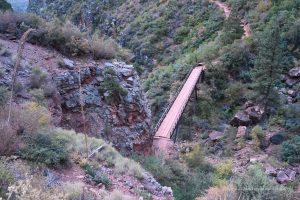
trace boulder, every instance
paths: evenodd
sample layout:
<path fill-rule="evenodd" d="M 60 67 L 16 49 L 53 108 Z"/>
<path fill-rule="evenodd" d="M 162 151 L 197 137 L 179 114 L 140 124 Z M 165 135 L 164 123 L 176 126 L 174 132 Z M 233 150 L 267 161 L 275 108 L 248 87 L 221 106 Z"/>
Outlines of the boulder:
<path fill-rule="evenodd" d="M 260 147 L 263 151 L 264 150 L 268 148 L 270 144 L 269 140 L 265 139 L 267 138 L 262 138 L 260 141 Z"/>
<path fill-rule="evenodd" d="M 283 135 L 279 134 L 277 134 L 273 135 L 271 138 L 270 136 L 270 141 L 272 144 L 279 145 L 284 141 L 284 139 Z"/>
<path fill-rule="evenodd" d="M 67 68 L 67 69 L 71 70 L 75 69 L 74 61 L 73 61 L 69 59 L 65 58 L 62 60 L 63 61 L 59 63 L 61 67 Z"/>
<path fill-rule="evenodd" d="M 240 138 L 245 137 L 247 129 L 247 127 L 245 126 L 239 126 L 237 132 L 236 138 Z"/>
<path fill-rule="evenodd" d="M 277 175 L 276 170 L 273 166 L 269 165 L 267 165 L 266 167 L 265 165 L 265 170 L 266 174 L 271 175 L 269 176 L 274 176 L 275 177 Z"/>
<path fill-rule="evenodd" d="M 295 78 L 300 77 L 300 67 L 295 67 L 291 69 L 288 74 L 289 74 L 290 77 Z"/>
<path fill-rule="evenodd" d="M 295 98 L 297 94 L 295 90 L 291 90 L 291 89 L 287 91 L 287 94 L 292 97 L 294 98 L 294 96 Z"/>
<path fill-rule="evenodd" d="M 216 131 L 214 131 L 209 134 L 209 138 L 213 141 L 215 141 L 221 139 L 224 135 L 224 133 L 222 132 Z"/>
<path fill-rule="evenodd" d="M 252 107 L 248 107 L 246 110 L 247 115 L 248 114 L 250 119 L 253 123 L 257 123 L 261 120 L 264 113 L 264 109 L 260 106 L 250 106 Z"/>
<path fill-rule="evenodd" d="M 292 87 L 293 86 L 299 82 L 300 82 L 300 79 L 299 78 L 295 78 L 287 77 L 286 84 L 288 87 Z"/>
<path fill-rule="evenodd" d="M 236 113 L 234 117 L 231 121 L 230 123 L 231 125 L 236 127 L 241 126 L 247 126 L 251 125 L 251 121 L 249 115 L 245 112 L 241 111 L 237 113 Z"/>
<path fill-rule="evenodd" d="M 276 178 L 277 182 L 281 184 L 284 183 L 288 182 L 290 179 L 288 175 L 283 171 L 279 171 L 277 174 Z"/>
<path fill-rule="evenodd" d="M 290 169 L 286 169 L 288 170 L 285 170 L 285 174 L 289 177 L 290 181 L 294 181 L 296 176 L 296 171 Z"/>

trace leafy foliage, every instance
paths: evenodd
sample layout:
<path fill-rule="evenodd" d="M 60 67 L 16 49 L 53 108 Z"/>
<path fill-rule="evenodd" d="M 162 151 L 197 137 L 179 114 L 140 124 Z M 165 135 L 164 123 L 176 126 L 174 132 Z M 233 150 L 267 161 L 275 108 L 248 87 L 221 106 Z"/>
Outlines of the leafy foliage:
<path fill-rule="evenodd" d="M 62 166 L 64 166 L 69 160 L 69 152 L 67 148 L 67 147 L 69 140 L 68 138 L 61 135 L 45 133 L 38 133 L 26 136 L 26 140 L 25 145 L 24 147 L 20 149 L 20 156 L 25 159 L 29 160 L 43 163 L 49 166 L 57 167 Z"/>
<path fill-rule="evenodd" d="M 10 4 L 5 0 L 0 0 L 0 11 L 12 10 L 11 4 Z"/>
<path fill-rule="evenodd" d="M 242 199 L 250 199 L 269 200 L 276 199 L 281 200 L 288 199 L 288 198 L 291 194 L 291 189 L 276 184 L 269 180 L 269 178 L 261 168 L 262 167 L 258 166 L 254 165 L 255 166 L 250 166 L 248 170 L 245 174 L 241 174 L 235 181 L 236 187 L 237 185 L 237 190 L 239 194 Z"/>
<path fill-rule="evenodd" d="M 288 162 L 291 163 L 300 163 L 300 136 L 295 135 L 290 141 L 287 141 L 282 144 L 282 156 L 283 160 Z"/>
<path fill-rule="evenodd" d="M 121 87 L 119 83 L 115 80 L 115 71 L 112 69 L 108 69 L 104 72 L 105 76 L 104 80 L 101 84 L 99 88 L 99 92 L 103 95 L 104 95 L 106 101 L 110 103 L 115 104 L 120 103 L 120 102 L 124 96 L 127 96 L 128 92 L 128 91 Z"/>

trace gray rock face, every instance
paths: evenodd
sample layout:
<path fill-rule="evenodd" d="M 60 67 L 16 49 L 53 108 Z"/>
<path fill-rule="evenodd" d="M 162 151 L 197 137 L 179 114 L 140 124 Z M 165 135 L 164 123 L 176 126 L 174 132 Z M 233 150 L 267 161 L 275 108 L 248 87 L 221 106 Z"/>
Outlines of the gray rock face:
<path fill-rule="evenodd" d="M 64 58 L 60 64 L 62 68 L 63 67 L 64 67 L 71 70 L 75 69 L 74 61 L 70 60 L 71 59 Z"/>
<path fill-rule="evenodd" d="M 78 71 L 68 71 L 58 72 L 53 75 L 53 80 L 57 86 L 62 99 L 63 116 L 61 125 L 67 128 L 72 128 L 78 131 L 83 131 L 83 124 L 80 112 L 80 104 L 81 100 L 84 106 L 86 117 L 86 122 L 89 133 L 95 136 L 99 136 L 113 143 L 116 148 L 127 151 L 131 151 L 142 146 L 146 149 L 147 144 L 151 144 L 150 122 L 151 116 L 147 101 L 144 96 L 139 83 L 139 78 L 133 67 L 133 66 L 120 62 L 107 63 L 100 65 L 90 63 L 87 67 L 81 67 L 82 96 L 80 100 L 79 79 L 79 75 Z M 120 102 L 115 104 L 111 104 L 104 99 L 110 94 L 106 92 L 100 95 L 99 88 L 104 82 L 105 72 L 108 69 L 112 69 L 116 72 L 112 78 L 124 89 L 129 93 L 126 96 L 121 98 Z"/>
<path fill-rule="evenodd" d="M 292 68 L 289 72 L 289 76 L 293 78 L 300 78 L 300 67 L 296 67 Z"/>
<path fill-rule="evenodd" d="M 246 112 L 242 111 L 241 111 L 237 113 L 236 113 L 234 117 L 231 121 L 230 123 L 231 125 L 236 127 L 241 126 L 249 126 L 251 123 L 251 121 L 248 114 Z"/>
<path fill-rule="evenodd" d="M 171 188 L 169 187 L 164 187 L 159 184 L 153 177 L 153 176 L 148 173 L 145 172 L 143 175 L 144 177 L 143 181 L 142 181 L 145 188 L 147 190 L 153 194 L 154 194 L 160 197 L 167 197 L 167 199 L 173 199 L 173 192 Z"/>

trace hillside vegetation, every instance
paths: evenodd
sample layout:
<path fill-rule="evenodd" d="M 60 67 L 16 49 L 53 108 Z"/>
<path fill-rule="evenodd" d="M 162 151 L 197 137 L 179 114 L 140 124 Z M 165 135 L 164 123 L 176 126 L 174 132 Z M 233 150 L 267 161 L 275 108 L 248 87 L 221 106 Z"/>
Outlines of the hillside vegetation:
<path fill-rule="evenodd" d="M 113 1 L 91 0 L 82 1 L 60 0 L 31 0 L 27 15 L 4 11 L 0 15 L 0 36 L 6 40 L 18 40 L 30 28 L 34 28 L 28 38 L 28 43 L 45 47 L 75 61 L 78 66 L 86 66 L 88 73 L 83 72 L 84 100 L 81 96 L 82 88 L 77 86 L 79 78 L 72 75 L 75 70 L 71 60 L 59 60 L 59 68 L 49 67 L 51 72 L 71 75 L 61 81 L 57 89 L 67 102 L 61 107 L 62 118 L 60 126 L 71 128 L 84 124 L 82 130 L 86 133 L 85 119 L 97 132 L 100 128 L 103 133 L 96 132 L 97 138 L 59 128 L 51 116 L 55 112 L 45 102 L 45 97 L 50 105 L 52 101 L 40 87 L 46 85 L 42 71 L 32 71 L 30 96 L 24 94 L 20 83 L 15 82 L 15 103 L 10 105 L 10 87 L 0 87 L 0 119 L 4 144 L 0 146 L 1 161 L 0 166 L 0 197 L 6 198 L 14 194 L 21 199 L 29 193 L 22 188 L 37 188 L 38 197 L 42 198 L 53 190 L 64 199 L 98 199 L 113 200 L 121 199 L 212 200 L 218 199 L 235 200 L 290 200 L 299 199 L 300 189 L 300 0 L 294 0 L 179 0 L 121 0 Z M 197 86 L 198 92 L 191 97 L 177 126 L 176 143 L 167 155 L 152 155 L 148 148 L 153 138 L 148 118 L 152 115 L 152 126 L 158 121 L 185 79 L 190 70 L 201 62 L 206 68 L 204 78 Z M 0 57 L 4 66 L 13 66 L 14 56 L 3 44 L 0 49 Z M 132 144 L 127 144 L 127 139 L 132 141 L 138 138 L 150 143 L 135 146 L 135 150 L 143 150 L 144 155 L 132 153 Z M 142 91 L 136 96 L 138 77 L 132 75 L 134 69 L 140 74 L 143 89 L 148 100 L 144 100 Z M 49 171 L 59 175 L 64 187 L 49 186 L 55 179 Z M 121 59 L 133 64 L 129 68 L 104 59 Z M 123 146 L 125 157 L 103 141 L 104 139 L 116 146 Z M 139 98 L 143 105 L 142 111 L 129 94 Z M 6 70 L 0 73 L 0 79 L 9 80 Z M 27 169 L 21 172 L 15 169 L 19 164 Z M 7 120 L 8 109 L 12 110 L 11 120 Z M 120 129 L 124 123 L 132 129 Z M 75 178 L 75 184 L 70 183 L 69 177 Z M 103 105 L 107 106 L 106 110 L 97 110 Z M 99 123 L 102 115 L 108 118 Z M 72 173 L 66 179 L 64 172 Z M 18 174 L 27 174 L 24 180 Z M 83 105 L 87 116 L 92 116 L 86 120 Z M 53 58 L 46 57 L 44 63 Z M 148 112 L 148 102 L 152 112 Z M 44 187 L 47 192 L 41 195 Z M 136 122 L 134 128 L 130 122 Z M 31 174 L 37 171 L 37 177 Z M 46 169 L 47 176 L 42 175 Z M 95 118 L 94 110 L 98 112 Z"/>

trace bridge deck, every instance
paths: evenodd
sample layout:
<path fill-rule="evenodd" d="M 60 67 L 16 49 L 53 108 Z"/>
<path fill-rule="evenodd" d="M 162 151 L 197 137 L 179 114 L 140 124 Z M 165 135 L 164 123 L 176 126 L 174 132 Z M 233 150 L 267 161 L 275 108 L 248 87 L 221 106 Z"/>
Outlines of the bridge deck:
<path fill-rule="evenodd" d="M 183 112 L 185 107 L 188 102 L 191 95 L 198 81 L 201 74 L 204 69 L 204 66 L 200 66 L 194 68 L 191 73 L 181 90 L 176 99 L 173 103 L 171 107 L 158 129 L 155 135 L 156 138 L 171 138 L 173 132 Z"/>

